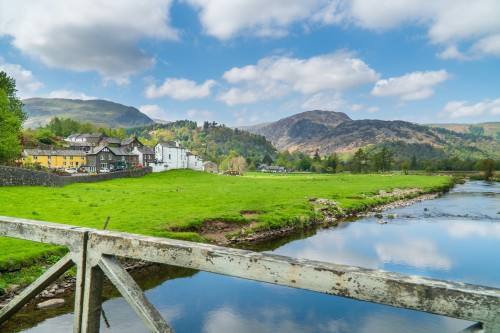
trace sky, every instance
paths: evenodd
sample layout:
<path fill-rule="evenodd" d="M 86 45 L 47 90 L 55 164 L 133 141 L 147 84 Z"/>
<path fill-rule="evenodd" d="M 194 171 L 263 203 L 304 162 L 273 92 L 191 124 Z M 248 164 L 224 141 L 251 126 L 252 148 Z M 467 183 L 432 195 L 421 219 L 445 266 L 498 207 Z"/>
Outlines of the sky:
<path fill-rule="evenodd" d="M 0 69 L 16 80 L 18 95 L 22 99 L 34 97 L 83 99 L 103 99 L 135 107 L 154 119 L 210 121 L 237 127 L 278 120 L 303 111 L 326 110 L 343 112 L 353 119 L 403 120 L 419 123 L 474 123 L 500 120 L 500 0 L 163 0 L 0 0 Z"/>

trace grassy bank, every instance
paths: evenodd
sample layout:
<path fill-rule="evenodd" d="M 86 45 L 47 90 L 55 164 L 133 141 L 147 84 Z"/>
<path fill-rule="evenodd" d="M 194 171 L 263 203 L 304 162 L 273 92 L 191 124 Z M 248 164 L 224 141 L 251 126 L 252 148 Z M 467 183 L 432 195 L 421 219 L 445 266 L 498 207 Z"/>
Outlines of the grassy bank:
<path fill-rule="evenodd" d="M 204 241 L 196 231 L 206 221 L 222 220 L 226 222 L 245 224 L 251 221 L 256 222 L 256 228 L 278 228 L 289 223 L 302 223 L 318 214 L 309 200 L 316 198 L 324 198 L 339 203 L 333 209 L 345 212 L 363 210 L 372 206 L 390 201 L 396 198 L 377 196 L 379 189 L 390 193 L 393 188 L 420 188 L 427 192 L 443 190 L 452 186 L 452 179 L 448 177 L 389 175 L 331 175 L 297 174 L 284 175 L 249 173 L 243 177 L 224 176 L 184 170 L 148 175 L 141 178 L 115 180 L 91 184 L 75 184 L 60 188 L 32 187 L 0 187 L 0 215 L 54 222 L 101 229 L 108 215 L 110 219 L 107 229 L 126 232 L 199 241 Z M 52 251 L 59 252 L 57 247 L 0 237 L 0 272 L 27 265 L 35 258 Z"/>

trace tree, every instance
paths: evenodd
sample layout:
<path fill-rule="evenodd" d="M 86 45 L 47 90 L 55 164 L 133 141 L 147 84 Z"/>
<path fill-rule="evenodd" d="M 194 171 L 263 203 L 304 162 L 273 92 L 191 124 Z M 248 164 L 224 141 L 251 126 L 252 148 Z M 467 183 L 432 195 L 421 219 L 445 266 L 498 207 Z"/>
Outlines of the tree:
<path fill-rule="evenodd" d="M 20 142 L 21 130 L 23 122 L 27 119 L 27 116 L 22 109 L 23 104 L 16 95 L 15 81 L 4 72 L 0 70 L 0 163 L 7 163 L 13 161 L 19 154 L 21 149 Z"/>
<path fill-rule="evenodd" d="M 368 159 L 369 155 L 364 152 L 362 148 L 359 148 L 355 153 L 352 160 L 352 170 L 350 170 L 354 173 L 363 173 L 365 172 L 367 168 Z"/>
<path fill-rule="evenodd" d="M 470 133 L 471 133 L 476 136 L 483 136 L 484 134 L 484 127 L 477 125 L 470 125 L 468 129 Z"/>
<path fill-rule="evenodd" d="M 485 180 L 490 180 L 496 167 L 496 161 L 490 158 L 486 158 L 486 159 L 479 160 L 476 165 L 477 169 L 485 172 Z"/>

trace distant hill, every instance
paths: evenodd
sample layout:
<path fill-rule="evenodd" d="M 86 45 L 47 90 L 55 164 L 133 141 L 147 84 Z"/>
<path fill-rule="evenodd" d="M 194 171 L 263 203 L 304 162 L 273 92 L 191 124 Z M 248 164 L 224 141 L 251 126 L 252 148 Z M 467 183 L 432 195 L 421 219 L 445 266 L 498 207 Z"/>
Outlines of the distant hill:
<path fill-rule="evenodd" d="M 82 122 L 87 122 L 98 125 L 115 128 L 123 127 L 125 128 L 145 125 L 154 124 L 153 120 L 135 108 L 112 102 L 103 100 L 85 100 L 38 98 L 31 98 L 22 101 L 24 104 L 23 110 L 27 113 L 28 119 L 23 126 L 26 128 L 33 128 L 46 125 L 53 117 L 68 118 Z"/>
<path fill-rule="evenodd" d="M 435 127 L 444 128 L 453 131 L 461 133 L 472 133 L 470 130 L 471 126 L 474 127 L 480 127 L 484 129 L 484 135 L 488 135 L 494 137 L 500 137 L 500 122 L 483 122 L 485 123 L 469 124 L 459 124 L 455 123 L 439 124 L 425 124 L 430 127 Z"/>
<path fill-rule="evenodd" d="M 252 133 L 263 135 L 275 145 L 278 150 L 299 151 L 313 155 L 317 148 L 322 156 L 334 153 L 351 153 L 360 148 L 375 148 L 383 145 L 391 147 L 397 156 L 406 158 L 408 153 L 419 154 L 424 151 L 427 158 L 434 159 L 453 156 L 464 158 L 478 158 L 489 157 L 500 158 L 500 142 L 491 137 L 460 133 L 440 128 L 434 128 L 403 121 L 363 120 L 353 120 L 343 113 L 330 111 L 322 111 L 316 110 L 301 113 L 270 123 L 246 127 L 244 129 Z"/>

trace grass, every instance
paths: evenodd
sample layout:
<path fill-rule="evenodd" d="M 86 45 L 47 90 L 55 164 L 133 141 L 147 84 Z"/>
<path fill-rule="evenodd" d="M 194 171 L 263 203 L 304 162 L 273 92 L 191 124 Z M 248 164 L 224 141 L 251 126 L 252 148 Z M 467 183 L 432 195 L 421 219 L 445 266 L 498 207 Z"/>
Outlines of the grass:
<path fill-rule="evenodd" d="M 186 170 L 177 170 L 131 179 L 122 179 L 90 184 L 74 184 L 59 188 L 37 187 L 0 187 L 0 215 L 102 229 L 106 218 L 111 217 L 106 229 L 126 232 L 199 241 L 204 241 L 195 231 L 206 220 L 221 220 L 237 223 L 247 223 L 250 219 L 259 222 L 259 228 L 276 228 L 288 223 L 301 223 L 317 214 L 308 199 L 319 198 L 333 199 L 339 203 L 339 208 L 344 211 L 357 211 L 391 200 L 387 198 L 372 198 L 381 189 L 389 192 L 394 188 L 421 188 L 428 192 L 449 188 L 452 184 L 452 178 L 420 175 L 357 175 L 339 174 L 332 175 L 298 174 L 281 175 L 273 174 L 249 173 L 243 177 L 224 176 Z M 41 256 L 53 253 L 60 254 L 62 250 L 54 246 L 0 237 L 0 272 L 25 266 Z M 241 212 L 253 212 L 252 217 L 246 217 Z"/>

